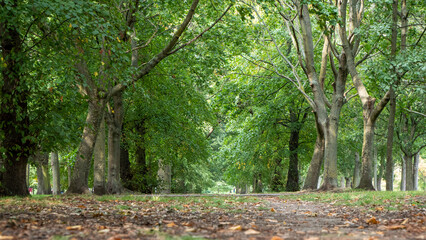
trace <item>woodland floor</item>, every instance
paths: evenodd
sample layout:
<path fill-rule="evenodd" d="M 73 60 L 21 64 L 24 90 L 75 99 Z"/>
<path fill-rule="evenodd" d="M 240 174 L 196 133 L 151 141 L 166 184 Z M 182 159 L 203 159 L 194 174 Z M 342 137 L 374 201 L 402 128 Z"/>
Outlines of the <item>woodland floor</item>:
<path fill-rule="evenodd" d="M 143 197 L 126 196 L 120 197 L 110 196 L 104 197 L 82 196 L 40 197 L 22 198 L 0 198 L 0 239 L 106 239 L 112 240 L 131 239 L 299 239 L 426 239 L 426 218 L 425 193 L 400 200 L 398 208 L 392 208 L 394 202 L 385 200 L 379 204 L 372 204 L 357 206 L 342 205 L 338 202 L 307 201 L 298 199 L 298 195 L 269 195 L 241 196 L 237 195 L 217 196 L 196 196 L 162 197 L 157 196 Z M 356 198 L 351 200 L 355 202 L 360 200 Z"/>

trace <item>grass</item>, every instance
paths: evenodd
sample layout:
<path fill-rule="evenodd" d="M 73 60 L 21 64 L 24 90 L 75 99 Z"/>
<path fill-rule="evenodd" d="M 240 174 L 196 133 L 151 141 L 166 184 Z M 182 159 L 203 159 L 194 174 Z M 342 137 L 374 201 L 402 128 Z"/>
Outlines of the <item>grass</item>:
<path fill-rule="evenodd" d="M 426 196 L 426 192 L 422 191 L 403 192 L 397 191 L 392 192 L 388 191 L 347 191 L 345 192 L 336 193 L 330 192 L 321 192 L 305 194 L 291 195 L 281 196 L 282 199 L 287 199 L 307 201 L 312 201 L 326 203 L 330 203 L 338 205 L 351 206 L 362 206 L 373 207 L 371 208 L 382 206 L 388 210 L 399 210 L 408 205 L 418 206 L 420 208 L 426 207 L 424 199 Z M 423 197 L 423 200 L 419 199 Z"/>

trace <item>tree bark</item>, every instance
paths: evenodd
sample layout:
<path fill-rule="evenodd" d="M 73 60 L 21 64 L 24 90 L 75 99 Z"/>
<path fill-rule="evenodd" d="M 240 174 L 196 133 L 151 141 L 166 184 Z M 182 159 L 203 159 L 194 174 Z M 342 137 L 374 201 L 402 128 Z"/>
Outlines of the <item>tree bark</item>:
<path fill-rule="evenodd" d="M 273 175 L 271 183 L 271 190 L 274 192 L 278 192 L 282 190 L 283 184 L 282 180 L 283 178 L 281 163 L 281 158 L 277 157 L 275 159 L 275 166 Z"/>
<path fill-rule="evenodd" d="M 96 99 L 89 99 L 89 103 L 88 112 L 84 129 L 80 144 L 76 157 L 74 168 L 71 179 L 70 185 L 67 192 L 81 194 L 86 193 L 90 193 L 88 186 L 88 177 L 91 164 L 92 155 L 98 132 L 103 116 L 103 112 L 105 108 L 105 99 L 96 97 Z"/>
<path fill-rule="evenodd" d="M 52 194 L 55 195 L 61 195 L 60 178 L 59 158 L 57 152 L 52 152 L 51 155 L 51 161 L 52 173 L 53 183 Z"/>
<path fill-rule="evenodd" d="M 406 175 L 406 191 L 410 191 L 414 190 L 414 184 L 413 165 L 413 156 L 404 154 L 405 165 Z"/>
<path fill-rule="evenodd" d="M 27 85 L 24 80 L 26 73 L 23 71 L 27 58 L 23 50 L 23 41 L 18 30 L 17 22 L 11 18 L 2 18 L 0 25 L 0 44 L 3 68 L 1 68 L 0 109 L 0 135 L 2 135 L 1 146 L 5 150 L 2 161 L 6 171 L 0 174 L 0 196 L 12 196 L 14 195 L 25 196 L 29 195 L 28 188 L 26 181 L 26 168 L 28 160 L 34 149 L 34 144 L 26 137 L 30 136 L 30 119 L 28 113 L 28 99 L 30 95 Z M 4 16 L 15 16 L 14 12 L 18 1 L 8 2 L 2 1 L 0 4 Z M 5 4 L 8 4 L 7 9 Z"/>
<path fill-rule="evenodd" d="M 159 187 L 159 192 L 165 194 L 170 194 L 171 192 L 171 165 L 169 164 L 165 164 L 163 160 L 159 159 L 158 163 L 159 167 L 158 172 Z"/>
<path fill-rule="evenodd" d="M 317 136 L 314 148 L 314 152 L 311 161 L 307 174 L 304 185 L 303 189 L 306 190 L 316 190 L 318 187 L 318 185 L 320 174 L 321 169 L 324 157 L 324 153 L 325 143 L 323 134 L 320 131 L 321 128 L 318 126 L 316 127 L 317 131 Z"/>
<path fill-rule="evenodd" d="M 406 163 L 405 156 L 402 156 L 402 160 L 401 165 L 402 163 L 401 170 L 401 177 L 400 190 L 402 191 L 406 191 Z"/>
<path fill-rule="evenodd" d="M 120 92 L 113 96 L 113 108 L 109 108 L 108 113 L 108 171 L 107 191 L 111 194 L 119 194 L 122 192 L 123 188 L 120 181 L 120 149 L 121 131 L 124 114 L 122 99 L 122 93 L 124 92 Z"/>
<path fill-rule="evenodd" d="M 299 140 L 299 134 L 300 130 L 301 129 L 298 128 L 291 130 L 289 142 L 289 152 L 290 150 L 289 165 L 287 178 L 286 189 L 288 191 L 298 191 L 300 190 L 299 181 L 298 158 L 298 154 Z M 293 115 L 295 115 L 294 112 Z"/>
<path fill-rule="evenodd" d="M 38 195 L 45 194 L 52 194 L 50 182 L 49 165 L 49 155 L 44 153 L 40 153 L 42 154 L 37 154 L 36 158 L 37 164 L 37 174 L 38 186 L 37 193 Z"/>
<path fill-rule="evenodd" d="M 386 190 L 389 191 L 393 191 L 394 173 L 394 163 L 392 155 L 393 151 L 393 141 L 395 124 L 396 106 L 396 99 L 394 90 L 391 87 L 390 93 L 389 112 L 388 127 L 386 155 Z"/>
<path fill-rule="evenodd" d="M 355 152 L 355 156 L 354 171 L 353 180 L 353 184 L 352 188 L 357 188 L 359 185 L 361 177 L 361 164 L 360 157 L 358 152 Z"/>
<path fill-rule="evenodd" d="M 419 152 L 415 155 L 414 159 L 413 174 L 413 190 L 416 191 L 418 190 L 418 180 L 419 164 L 420 158 L 420 154 Z"/>
<path fill-rule="evenodd" d="M 99 195 L 103 195 L 106 193 L 105 182 L 105 170 L 106 166 L 105 149 L 106 144 L 105 143 L 105 119 L 102 117 L 101 123 L 95 145 L 94 150 L 94 181 L 93 185 L 94 191 L 93 189 L 94 194 Z"/>

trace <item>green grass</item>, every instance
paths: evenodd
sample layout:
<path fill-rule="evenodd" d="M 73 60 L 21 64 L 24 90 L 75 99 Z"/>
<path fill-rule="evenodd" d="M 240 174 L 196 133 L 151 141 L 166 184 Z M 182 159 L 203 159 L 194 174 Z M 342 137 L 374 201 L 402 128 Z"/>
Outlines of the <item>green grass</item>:
<path fill-rule="evenodd" d="M 399 191 L 394 192 L 386 191 L 347 191 L 345 192 L 336 193 L 328 192 L 323 192 L 304 194 L 291 195 L 281 196 L 282 199 L 287 199 L 328 203 L 339 205 L 352 206 L 358 206 L 377 207 L 382 206 L 386 209 L 391 210 L 398 210 L 408 205 L 416 206 L 420 208 L 425 208 L 425 202 L 426 192 L 422 191 L 401 192 Z M 423 197 L 423 200 L 419 199 Z"/>

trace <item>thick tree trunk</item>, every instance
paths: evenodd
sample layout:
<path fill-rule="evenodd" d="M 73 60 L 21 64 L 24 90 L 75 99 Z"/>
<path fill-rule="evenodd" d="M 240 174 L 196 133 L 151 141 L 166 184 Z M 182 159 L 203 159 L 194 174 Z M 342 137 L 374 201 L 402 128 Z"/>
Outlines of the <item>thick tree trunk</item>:
<path fill-rule="evenodd" d="M 94 191 L 93 189 L 94 194 L 99 195 L 103 195 L 106 193 L 105 180 L 105 171 L 106 167 L 105 148 L 106 144 L 105 143 L 105 119 L 102 117 L 101 123 L 95 145 L 94 150 L 94 184 L 93 182 Z"/>
<path fill-rule="evenodd" d="M 286 189 L 288 191 L 298 191 L 300 190 L 299 181 L 298 158 L 298 154 L 299 140 L 299 133 L 300 129 L 296 127 L 296 129 L 291 130 L 289 142 L 289 152 L 290 150 L 289 165 L 287 178 Z"/>
<path fill-rule="evenodd" d="M 324 136 L 320 131 L 320 130 L 319 126 L 316 127 L 317 131 L 317 136 L 314 148 L 314 152 L 311 161 L 305 181 L 303 188 L 305 190 L 316 190 L 318 187 L 319 178 L 324 156 L 325 143 Z"/>
<path fill-rule="evenodd" d="M 378 190 L 378 160 L 377 151 L 377 147 L 374 147 L 373 150 L 373 185 L 376 190 Z"/>
<path fill-rule="evenodd" d="M 108 176 L 107 189 L 108 193 L 113 194 L 120 194 L 122 191 L 122 186 L 120 180 L 120 149 L 121 131 L 124 111 L 122 101 L 122 92 L 120 92 L 113 97 L 113 109 L 109 109 L 108 126 Z"/>
<path fill-rule="evenodd" d="M 40 154 L 37 154 L 36 158 L 37 164 L 37 174 L 38 186 L 37 193 L 38 195 L 43 194 L 51 194 L 50 176 L 49 171 L 49 155 L 44 153 Z"/>
<path fill-rule="evenodd" d="M 396 99 L 395 94 L 393 88 L 391 88 L 390 92 L 389 113 L 387 134 L 386 163 L 386 190 L 389 191 L 393 191 L 394 173 L 394 162 L 392 157 L 393 149 L 393 140 L 395 124 L 396 104 Z"/>
<path fill-rule="evenodd" d="M 170 164 L 166 164 L 162 161 L 164 160 L 159 159 L 158 163 L 159 167 L 158 172 L 159 187 L 159 192 L 165 194 L 170 194 L 171 192 L 171 166 Z"/>
<path fill-rule="evenodd" d="M 411 155 L 404 155 L 406 174 L 406 191 L 410 191 L 414 190 L 414 186 L 413 163 L 413 156 Z"/>
<path fill-rule="evenodd" d="M 51 155 L 51 161 L 52 173 L 53 183 L 52 194 L 55 195 L 61 195 L 60 178 L 59 158 L 57 152 L 52 152 Z"/>
<path fill-rule="evenodd" d="M 414 158 L 413 175 L 413 190 L 417 191 L 418 189 L 418 179 L 419 165 L 420 157 L 420 153 L 417 153 Z"/>
<path fill-rule="evenodd" d="M 25 196 L 29 194 L 26 182 L 26 167 L 34 146 L 27 137 L 30 136 L 30 119 L 28 113 L 28 99 L 30 95 L 27 85 L 24 81 L 26 55 L 23 51 L 24 42 L 21 38 L 21 34 L 18 30 L 21 26 L 12 18 L 5 17 L 1 19 L 0 34 L 0 44 L 2 60 L 1 74 L 0 103 L 0 134 L 2 137 L 1 147 L 6 151 L 2 153 L 2 161 L 6 171 L 0 174 L 0 195 L 12 196 L 14 195 Z M 13 7 L 17 5 L 17 1 L 7 3 L 8 7 L 4 7 L 6 1 L 2 1 L 2 16 L 15 16 Z"/>
<path fill-rule="evenodd" d="M 91 99 L 89 102 L 88 112 L 86 122 L 78 151 L 76 155 L 76 159 L 73 172 L 72 173 L 71 181 L 67 193 L 75 193 L 79 194 L 86 193 L 90 193 L 88 186 L 88 178 L 93 152 L 94 147 L 105 107 L 105 99 L 99 99 L 95 100 Z"/>
<path fill-rule="evenodd" d="M 373 162 L 374 156 L 373 158 L 374 152 L 374 131 L 375 125 L 366 119 L 364 122 L 364 135 L 362 149 L 362 157 L 361 155 L 362 162 L 361 177 L 359 186 L 357 188 L 368 190 L 375 190 L 372 182 L 373 176 Z"/>
<path fill-rule="evenodd" d="M 361 164 L 360 157 L 358 152 L 355 152 L 354 172 L 353 177 L 353 184 L 352 188 L 357 188 L 359 185 L 361 177 Z"/>

